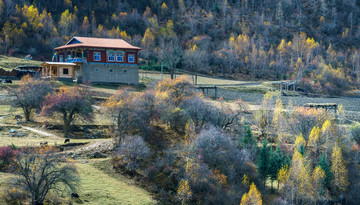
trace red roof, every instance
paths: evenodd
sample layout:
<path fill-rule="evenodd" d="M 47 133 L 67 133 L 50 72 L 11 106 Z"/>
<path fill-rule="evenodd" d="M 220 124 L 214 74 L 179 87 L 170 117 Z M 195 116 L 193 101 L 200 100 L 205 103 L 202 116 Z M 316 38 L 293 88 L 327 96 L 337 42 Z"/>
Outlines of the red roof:
<path fill-rule="evenodd" d="M 141 48 L 133 46 L 125 41 L 121 39 L 100 38 L 85 37 L 73 37 L 68 43 L 62 46 L 55 48 L 55 50 L 73 48 L 84 47 L 103 48 L 122 49 L 126 49 L 141 50 Z M 75 43 L 69 44 L 74 39 L 76 40 L 80 43 Z"/>

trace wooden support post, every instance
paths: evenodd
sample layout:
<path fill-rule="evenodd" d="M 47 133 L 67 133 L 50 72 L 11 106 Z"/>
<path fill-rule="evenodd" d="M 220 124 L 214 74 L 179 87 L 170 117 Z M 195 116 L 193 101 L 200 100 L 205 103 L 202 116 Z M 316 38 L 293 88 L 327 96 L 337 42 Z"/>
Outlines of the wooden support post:
<path fill-rule="evenodd" d="M 295 87 L 296 85 L 294 81 L 293 86 L 293 96 L 295 96 Z"/>
<path fill-rule="evenodd" d="M 287 82 L 286 87 L 286 92 L 288 96 L 288 91 L 289 85 Z"/>
<path fill-rule="evenodd" d="M 280 96 L 282 96 L 282 84 L 281 83 L 279 84 L 280 90 Z"/>
<path fill-rule="evenodd" d="M 217 92 L 218 94 L 217 86 L 215 86 L 215 99 L 217 99 Z"/>
<path fill-rule="evenodd" d="M 161 80 L 163 80 L 163 64 L 161 64 Z"/>

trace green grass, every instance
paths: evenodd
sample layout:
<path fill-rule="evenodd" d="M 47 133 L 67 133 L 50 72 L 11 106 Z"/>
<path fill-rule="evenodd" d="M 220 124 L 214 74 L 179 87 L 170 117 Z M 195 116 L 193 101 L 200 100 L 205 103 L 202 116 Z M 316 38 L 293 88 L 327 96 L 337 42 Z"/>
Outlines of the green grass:
<path fill-rule="evenodd" d="M 85 204 L 93 205 L 104 204 L 104 205 L 111 204 L 137 204 L 141 205 L 150 204 L 155 204 L 150 194 L 146 191 L 134 185 L 130 184 L 131 182 L 122 179 L 118 177 L 114 177 L 107 174 L 94 166 L 94 162 L 90 161 L 89 163 L 79 164 L 77 166 L 81 179 L 81 189 L 79 193 L 81 201 Z"/>
<path fill-rule="evenodd" d="M 14 69 L 18 66 L 28 65 L 41 66 L 42 62 L 40 61 L 30 60 L 26 60 L 23 58 L 10 57 L 6 56 L 0 55 L 0 68 L 2 68 L 6 70 L 10 70 Z"/>

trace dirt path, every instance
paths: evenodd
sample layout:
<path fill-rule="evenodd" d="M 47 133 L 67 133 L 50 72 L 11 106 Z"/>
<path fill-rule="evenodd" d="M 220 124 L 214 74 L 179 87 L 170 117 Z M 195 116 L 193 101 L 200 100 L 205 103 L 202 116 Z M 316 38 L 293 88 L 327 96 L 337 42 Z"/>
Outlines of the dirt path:
<path fill-rule="evenodd" d="M 35 128 L 33 128 L 25 126 L 21 126 L 22 128 L 38 134 L 41 135 L 48 137 L 50 137 L 54 139 L 63 139 L 63 138 L 48 132 Z"/>

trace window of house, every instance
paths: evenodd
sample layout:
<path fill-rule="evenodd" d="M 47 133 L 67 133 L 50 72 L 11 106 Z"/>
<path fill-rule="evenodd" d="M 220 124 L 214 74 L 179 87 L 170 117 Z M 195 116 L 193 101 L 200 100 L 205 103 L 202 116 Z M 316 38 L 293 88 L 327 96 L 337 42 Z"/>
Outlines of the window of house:
<path fill-rule="evenodd" d="M 135 61 L 134 56 L 133 54 L 129 55 L 128 56 L 128 62 L 133 63 L 134 63 L 134 59 Z"/>
<path fill-rule="evenodd" d="M 63 56 L 61 55 L 59 55 L 59 62 L 63 62 Z"/>
<path fill-rule="evenodd" d="M 100 61 L 101 59 L 101 53 L 99 52 L 95 52 L 94 51 L 93 56 L 94 61 Z"/>
<path fill-rule="evenodd" d="M 67 59 L 71 59 L 73 57 L 71 55 L 67 55 Z"/>
<path fill-rule="evenodd" d="M 64 68 L 63 70 L 63 74 L 66 75 L 70 74 L 69 73 L 69 69 L 68 68 Z"/>
<path fill-rule="evenodd" d="M 108 54 L 108 61 L 115 61 L 115 57 L 114 54 Z"/>
<path fill-rule="evenodd" d="M 116 59 L 117 62 L 123 62 L 123 54 L 117 54 Z"/>

